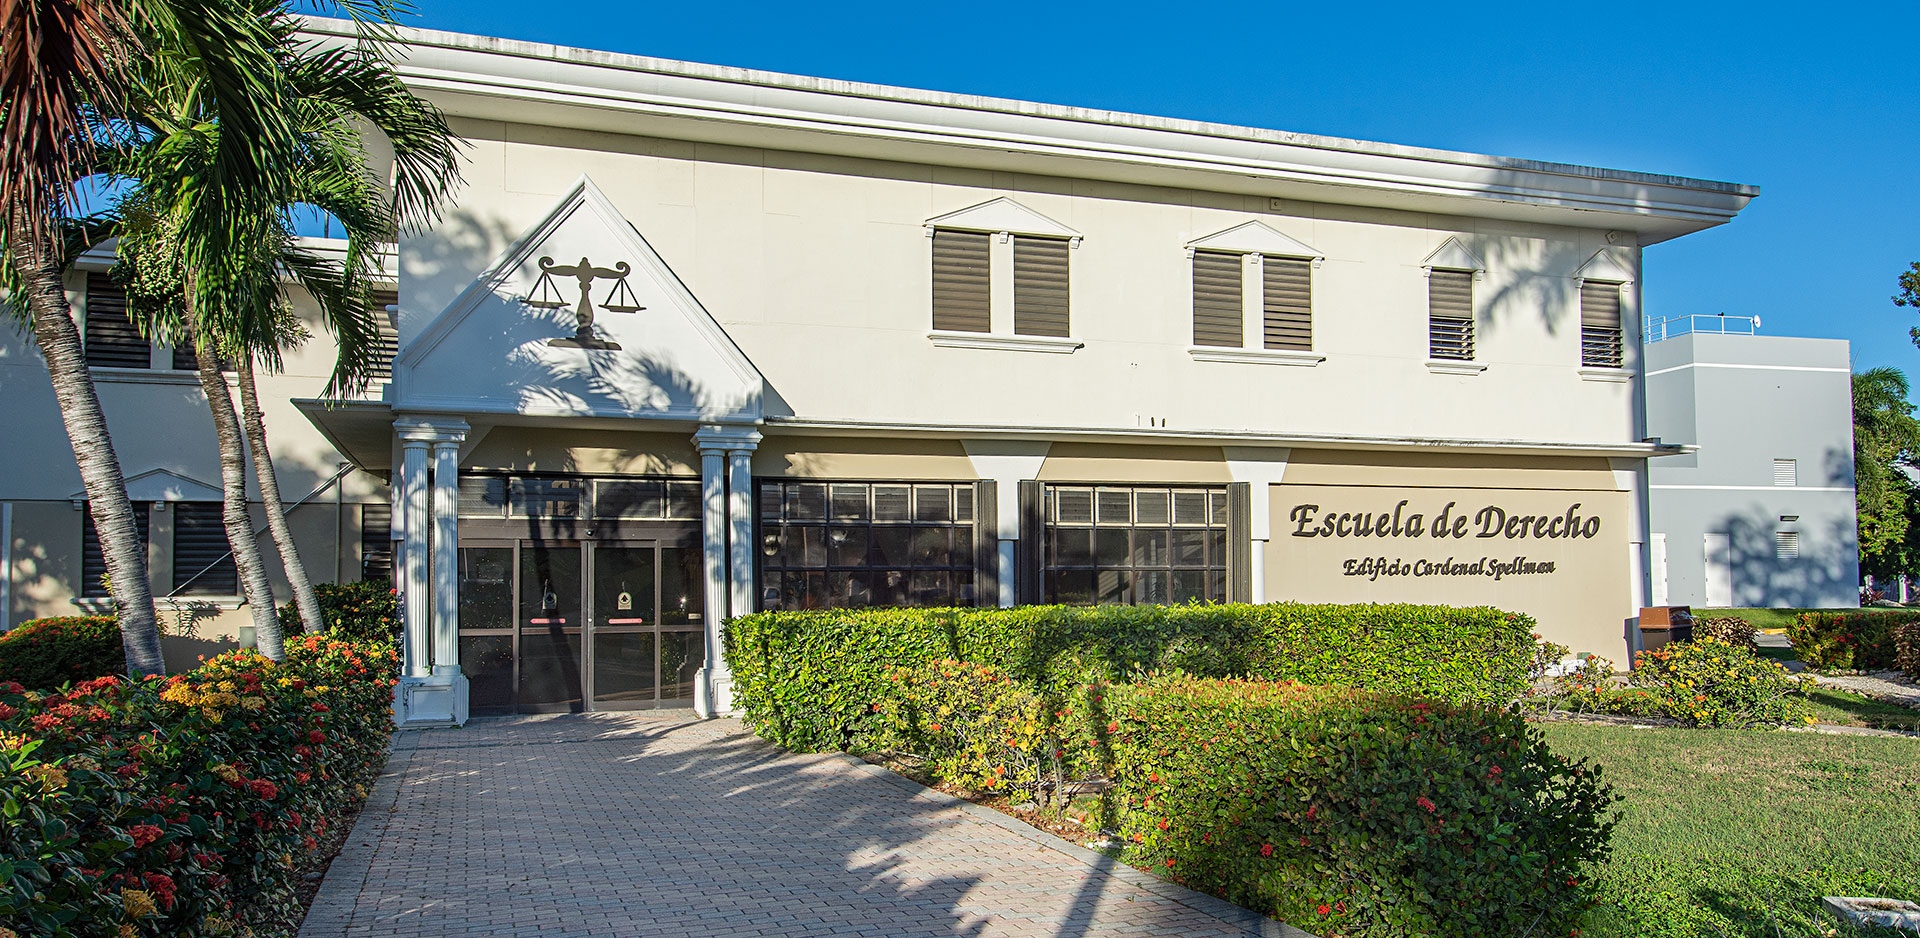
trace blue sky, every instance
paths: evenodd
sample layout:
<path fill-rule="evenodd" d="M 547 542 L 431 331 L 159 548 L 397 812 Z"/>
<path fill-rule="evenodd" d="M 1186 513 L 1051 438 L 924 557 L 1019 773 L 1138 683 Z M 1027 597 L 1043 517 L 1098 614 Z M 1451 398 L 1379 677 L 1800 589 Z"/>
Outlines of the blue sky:
<path fill-rule="evenodd" d="M 499 0 L 419 0 L 411 25 L 752 68 L 1757 184 L 1763 194 L 1729 225 L 1648 248 L 1644 271 L 1647 314 L 1659 318 L 1688 314 L 1761 315 L 1764 333 L 1849 339 L 1856 370 L 1891 364 L 1920 381 L 1920 353 L 1906 336 L 1920 316 L 1891 304 L 1898 274 L 1920 256 L 1918 58 L 1911 51 L 1920 4 L 1824 8 L 1806 5 L 1427 4 L 741 3 L 645 4 L 592 0 L 508 4 Z"/>

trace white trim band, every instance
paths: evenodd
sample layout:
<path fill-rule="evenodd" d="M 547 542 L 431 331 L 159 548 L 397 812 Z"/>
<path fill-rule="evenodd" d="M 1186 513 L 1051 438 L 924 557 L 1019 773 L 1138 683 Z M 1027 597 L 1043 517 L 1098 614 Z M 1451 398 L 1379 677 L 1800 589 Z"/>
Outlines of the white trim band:
<path fill-rule="evenodd" d="M 1659 375 L 1691 368 L 1716 368 L 1746 370 L 1760 370 L 1837 373 L 1850 374 L 1850 368 L 1815 366 L 1803 366 L 1698 362 L 1692 362 L 1647 372 L 1648 377 Z"/>
<path fill-rule="evenodd" d="M 1842 492 L 1851 493 L 1855 492 L 1855 487 L 1827 486 L 1743 485 L 1671 484 L 1650 484 L 1648 488 L 1656 490 L 1709 490 L 1732 491 L 1819 492 Z"/>
<path fill-rule="evenodd" d="M 1326 360 L 1325 354 L 1288 350 L 1252 349 L 1228 347 L 1193 346 L 1188 348 L 1188 353 L 1195 361 L 1315 367 Z"/>

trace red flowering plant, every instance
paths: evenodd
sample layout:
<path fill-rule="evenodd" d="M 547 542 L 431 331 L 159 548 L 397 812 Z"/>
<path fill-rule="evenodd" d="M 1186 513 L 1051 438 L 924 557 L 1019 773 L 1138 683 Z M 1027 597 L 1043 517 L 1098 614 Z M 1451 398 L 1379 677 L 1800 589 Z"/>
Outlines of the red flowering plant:
<path fill-rule="evenodd" d="M 124 651 L 116 616 L 58 617 L 29 620 L 0 635 L 0 681 L 13 681 L 33 689 L 49 689 L 71 681 L 80 681 L 125 671 Z"/>
<path fill-rule="evenodd" d="M 1565 932 L 1591 903 L 1585 871 L 1606 860 L 1614 797 L 1594 766 L 1558 758 L 1514 710 L 1414 699 L 1357 690 L 1171 675 L 1110 688 L 1112 784 L 1106 796 L 1130 847 L 1127 860 L 1193 887 L 1322 934 L 1471 936 Z"/>
<path fill-rule="evenodd" d="M 396 657 L 391 647 L 310 636 L 292 640 L 278 665 L 250 650 L 226 653 L 185 674 L 134 682 L 111 675 L 40 694 L 13 683 L 0 687 L 0 865 L 14 871 L 0 886 L 0 927 L 34 935 L 218 935 L 289 932 L 298 924 L 293 885 L 322 835 L 359 801 L 382 763 L 392 727 L 390 706 Z"/>

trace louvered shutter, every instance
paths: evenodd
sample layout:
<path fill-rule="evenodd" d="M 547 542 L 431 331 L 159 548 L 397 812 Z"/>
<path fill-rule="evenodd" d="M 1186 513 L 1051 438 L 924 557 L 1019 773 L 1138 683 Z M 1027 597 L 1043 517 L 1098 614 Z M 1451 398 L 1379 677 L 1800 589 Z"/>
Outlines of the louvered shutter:
<path fill-rule="evenodd" d="M 232 596 L 238 594 L 237 573 L 222 521 L 222 504 L 218 502 L 184 502 L 174 505 L 173 582 L 175 594 Z"/>
<path fill-rule="evenodd" d="M 1472 360 L 1474 356 L 1474 331 L 1471 272 L 1440 270 L 1430 271 L 1430 356 L 1437 359 Z"/>
<path fill-rule="evenodd" d="M 397 352 L 397 329 L 394 323 L 394 313 L 389 307 L 398 306 L 398 293 L 394 291 L 375 291 L 371 298 L 372 311 L 377 329 L 375 364 L 370 371 L 370 379 L 377 381 L 391 379 L 392 364 Z"/>
<path fill-rule="evenodd" d="M 110 594 L 101 581 L 106 572 L 103 549 L 100 544 L 90 510 L 82 511 L 83 525 L 83 546 L 80 596 L 88 598 L 105 597 Z M 132 509 L 139 542 L 143 552 L 149 543 L 150 502 L 132 502 Z"/>
<path fill-rule="evenodd" d="M 393 575 L 393 560 L 391 534 L 391 505 L 370 503 L 361 506 L 361 551 L 362 565 L 361 580 L 390 580 Z"/>
<path fill-rule="evenodd" d="M 1013 244 L 1014 264 L 1014 330 L 1017 335 L 1067 337 L 1069 333 L 1068 242 L 1064 239 L 1015 236 Z"/>
<path fill-rule="evenodd" d="M 1797 461 L 1793 459 L 1773 459 L 1773 481 L 1775 486 L 1797 486 Z"/>
<path fill-rule="evenodd" d="M 1312 347 L 1311 320 L 1311 268 L 1309 260 L 1267 257 L 1263 259 L 1264 348 L 1310 351 Z"/>
<path fill-rule="evenodd" d="M 102 272 L 89 272 L 86 287 L 84 350 L 88 366 L 151 368 L 150 342 L 141 335 L 129 317 L 129 309 L 124 289 Z"/>
<path fill-rule="evenodd" d="M 932 289 L 933 293 L 933 329 L 973 332 L 990 332 L 990 288 L 989 235 L 985 233 L 936 230 L 933 237 Z"/>
<path fill-rule="evenodd" d="M 1594 367 L 1620 368 L 1623 361 L 1623 344 L 1620 299 L 1621 285 L 1617 283 L 1583 282 L 1581 288 L 1581 333 L 1582 365 Z"/>
<path fill-rule="evenodd" d="M 1242 346 L 1242 277 L 1243 255 L 1215 252 L 1197 251 L 1193 257 L 1193 343 L 1197 346 L 1215 346 L 1238 347 Z"/>

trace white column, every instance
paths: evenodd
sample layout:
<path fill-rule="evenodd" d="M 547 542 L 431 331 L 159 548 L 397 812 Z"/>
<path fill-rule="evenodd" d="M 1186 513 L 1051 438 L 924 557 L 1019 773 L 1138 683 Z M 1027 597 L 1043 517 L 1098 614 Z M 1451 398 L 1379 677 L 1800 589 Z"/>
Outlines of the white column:
<path fill-rule="evenodd" d="M 715 715 L 712 696 L 712 676 L 715 662 L 719 657 L 719 624 L 725 614 L 728 596 L 727 578 L 725 481 L 723 451 L 701 449 L 702 482 L 702 517 L 705 599 L 703 613 L 707 648 L 705 661 L 696 674 L 695 713 L 703 718 Z"/>
<path fill-rule="evenodd" d="M 451 675 L 460 673 L 457 644 L 459 623 L 458 538 L 458 438 L 433 441 L 434 471 L 432 489 L 434 524 L 431 580 L 433 585 L 434 609 L 432 632 L 432 674 Z"/>
<path fill-rule="evenodd" d="M 430 441 L 424 439 L 403 439 L 400 480 L 404 522 L 403 617 L 403 670 L 406 677 L 425 677 L 430 673 L 430 615 L 432 595 L 428 566 L 429 538 L 428 469 Z"/>
<path fill-rule="evenodd" d="M 1223 453 L 1233 480 L 1249 482 L 1250 584 L 1250 602 L 1257 604 L 1269 601 L 1266 579 L 1266 561 L 1271 539 L 1272 487 L 1282 482 L 1290 456 L 1290 448 L 1223 447 Z"/>
<path fill-rule="evenodd" d="M 751 464 L 752 448 L 728 449 L 728 503 L 730 560 L 731 564 L 729 618 L 745 615 L 755 611 L 753 516 L 753 497 Z M 724 659 L 716 657 L 715 662 L 725 669 Z"/>
<path fill-rule="evenodd" d="M 13 575 L 12 554 L 12 502 L 0 503 L 0 633 L 11 629 L 11 604 L 12 600 L 11 583 Z"/>
<path fill-rule="evenodd" d="M 705 614 L 707 650 L 705 663 L 696 675 L 695 710 L 702 717 L 731 713 L 731 678 L 722 647 L 722 627 L 728 618 L 750 612 L 754 609 L 754 560 L 751 456 L 762 436 L 751 426 L 708 424 L 695 433 L 694 441 L 701 456 L 703 495 L 703 536 L 705 559 L 707 610 Z"/>

